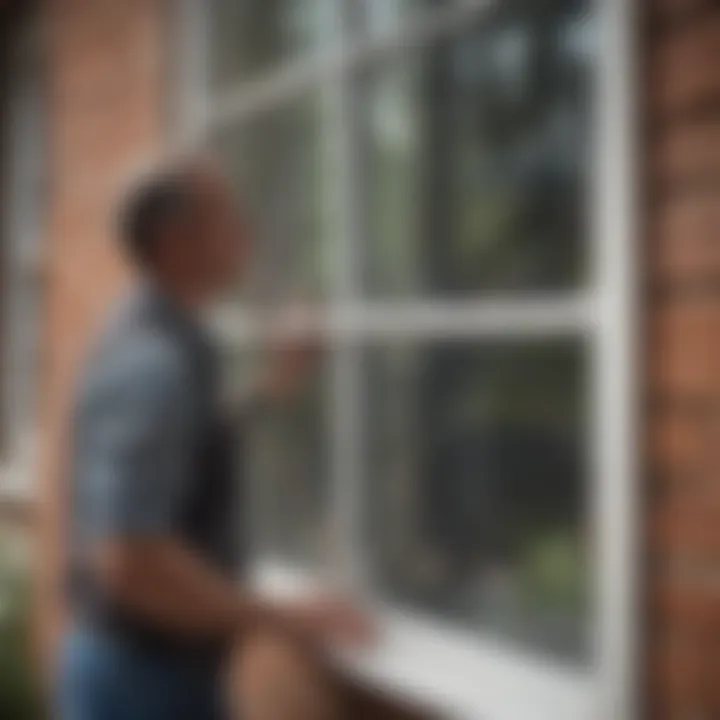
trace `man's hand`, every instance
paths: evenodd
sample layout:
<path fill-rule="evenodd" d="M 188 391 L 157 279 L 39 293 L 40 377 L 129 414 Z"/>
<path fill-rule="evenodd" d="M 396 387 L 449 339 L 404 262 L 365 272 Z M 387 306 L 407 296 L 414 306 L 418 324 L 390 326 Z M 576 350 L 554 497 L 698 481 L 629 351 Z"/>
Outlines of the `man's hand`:
<path fill-rule="evenodd" d="M 319 315 L 308 306 L 296 304 L 284 312 L 271 332 L 269 337 L 267 370 L 260 383 L 260 392 L 267 400 L 281 402 L 292 397 L 306 385 L 309 376 L 316 366 L 320 355 L 322 347 Z"/>
<path fill-rule="evenodd" d="M 349 603 L 333 598 L 321 598 L 288 604 L 278 609 L 282 626 L 292 634 L 312 644 L 324 646 L 364 646 L 373 641 L 375 633 L 372 623 L 366 615 Z"/>
<path fill-rule="evenodd" d="M 175 541 L 147 540 L 143 541 L 118 541 L 102 543 L 94 557 L 95 570 L 107 590 L 126 607 L 162 628 L 190 637 L 229 638 L 257 629 L 286 634 L 306 645 L 313 647 L 365 645 L 373 639 L 372 627 L 365 615 L 346 602 L 332 598 L 289 601 L 276 603 L 236 586 L 233 580 L 219 574 L 194 553 Z"/>

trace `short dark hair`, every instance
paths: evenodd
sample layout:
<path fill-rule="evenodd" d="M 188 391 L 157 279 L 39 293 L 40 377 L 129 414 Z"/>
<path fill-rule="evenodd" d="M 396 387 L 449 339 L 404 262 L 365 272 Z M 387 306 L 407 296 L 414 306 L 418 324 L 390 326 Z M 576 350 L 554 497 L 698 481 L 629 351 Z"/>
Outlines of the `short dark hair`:
<path fill-rule="evenodd" d="M 188 173 L 177 170 L 166 170 L 152 174 L 135 183 L 122 200 L 119 213 L 119 225 L 120 239 L 124 249 L 130 259 L 141 265 L 146 265 L 152 262 L 156 248 L 159 232 L 166 223 L 190 211 L 193 203 L 193 187 Z"/>

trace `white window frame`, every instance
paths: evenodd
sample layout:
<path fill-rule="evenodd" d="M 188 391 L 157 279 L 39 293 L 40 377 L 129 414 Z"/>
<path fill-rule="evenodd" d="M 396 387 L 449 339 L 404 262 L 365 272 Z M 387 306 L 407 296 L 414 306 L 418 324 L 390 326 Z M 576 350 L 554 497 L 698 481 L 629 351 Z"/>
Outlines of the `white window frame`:
<path fill-rule="evenodd" d="M 368 681 L 439 708 L 452 717 L 491 720 L 634 720 L 637 716 L 638 624 L 635 617 L 638 570 L 636 531 L 636 407 L 635 400 L 636 275 L 633 249 L 637 233 L 634 175 L 636 8 L 627 0 L 597 0 L 600 39 L 595 128 L 592 241 L 594 275 L 587 290 L 563 296 L 467 301 L 400 302 L 352 301 L 357 284 L 353 251 L 359 243 L 356 202 L 343 203 L 345 236 L 341 238 L 333 301 L 324 320 L 331 339 L 337 339 L 331 371 L 333 424 L 343 441 L 333 445 L 335 475 L 333 507 L 347 553 L 345 567 L 352 569 L 344 580 L 362 592 L 364 571 L 357 511 L 361 479 L 356 410 L 363 399 L 357 381 L 357 357 L 346 339 L 394 337 L 521 337 L 571 334 L 589 339 L 593 347 L 593 471 L 590 487 L 595 554 L 594 625 L 596 629 L 591 665 L 581 670 L 489 638 L 477 641 L 437 619 L 379 606 L 385 632 L 380 647 L 369 654 L 341 658 Z M 396 53 L 404 45 L 417 45 L 457 31 L 491 5 L 491 0 L 467 0 L 455 7 L 434 12 L 391 33 L 305 62 L 289 63 L 209 99 L 205 91 L 206 36 L 204 0 L 179 0 L 181 106 L 175 142 L 180 148 L 197 147 L 211 132 L 278 108 L 321 83 L 334 88 L 344 131 L 352 133 L 355 99 L 341 79 L 349 69 Z M 257 577 L 275 591 L 301 591 L 313 582 L 298 569 L 270 559 L 257 559 Z M 260 331 L 252 317 L 228 309 L 218 322 L 231 339 L 242 340 Z M 356 196 L 353 143 L 338 137 L 343 154 L 338 201 Z M 325 0 L 348 8 L 354 0 Z"/>

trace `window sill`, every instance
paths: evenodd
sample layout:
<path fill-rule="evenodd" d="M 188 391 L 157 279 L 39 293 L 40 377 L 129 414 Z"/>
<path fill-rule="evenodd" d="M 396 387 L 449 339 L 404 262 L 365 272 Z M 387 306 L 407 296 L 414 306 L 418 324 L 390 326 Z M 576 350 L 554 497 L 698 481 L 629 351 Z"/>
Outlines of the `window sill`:
<path fill-rule="evenodd" d="M 398 698 L 440 711 L 445 716 L 467 720 L 581 720 L 591 717 L 592 689 L 590 670 L 565 667 L 546 659 L 536 657 L 487 638 L 469 638 L 466 633 L 428 618 L 410 614 L 384 605 L 377 610 L 380 626 L 380 644 L 370 651 L 337 653 L 339 667 L 363 682 Z M 263 562 L 256 569 L 255 577 L 259 587 L 272 594 L 299 595 L 312 589 L 312 581 L 299 570 Z"/>

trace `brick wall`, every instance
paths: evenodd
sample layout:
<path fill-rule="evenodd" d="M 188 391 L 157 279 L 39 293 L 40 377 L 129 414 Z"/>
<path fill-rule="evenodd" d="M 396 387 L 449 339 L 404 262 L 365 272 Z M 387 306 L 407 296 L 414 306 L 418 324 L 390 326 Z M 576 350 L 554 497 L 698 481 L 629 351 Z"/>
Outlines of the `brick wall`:
<path fill-rule="evenodd" d="M 164 3 L 160 0 L 49 0 L 43 4 L 48 36 L 50 158 L 45 325 L 43 334 L 41 426 L 43 442 L 40 473 L 42 485 L 40 575 L 38 592 L 42 639 L 47 640 L 54 620 L 62 544 L 63 470 L 63 432 L 74 375 L 92 329 L 123 281 L 124 271 L 113 246 L 110 224 L 113 198 L 129 163 L 155 150 L 163 137 L 165 94 L 166 90 L 163 47 Z"/>
<path fill-rule="evenodd" d="M 646 0 L 649 10 L 645 29 L 646 123 L 647 280 L 648 342 L 646 346 L 648 414 L 647 625 L 645 629 L 648 689 L 647 717 L 653 720 L 713 720 L 720 715 L 720 487 L 717 478 L 720 461 L 720 256 L 720 4 L 711 0 Z"/>

